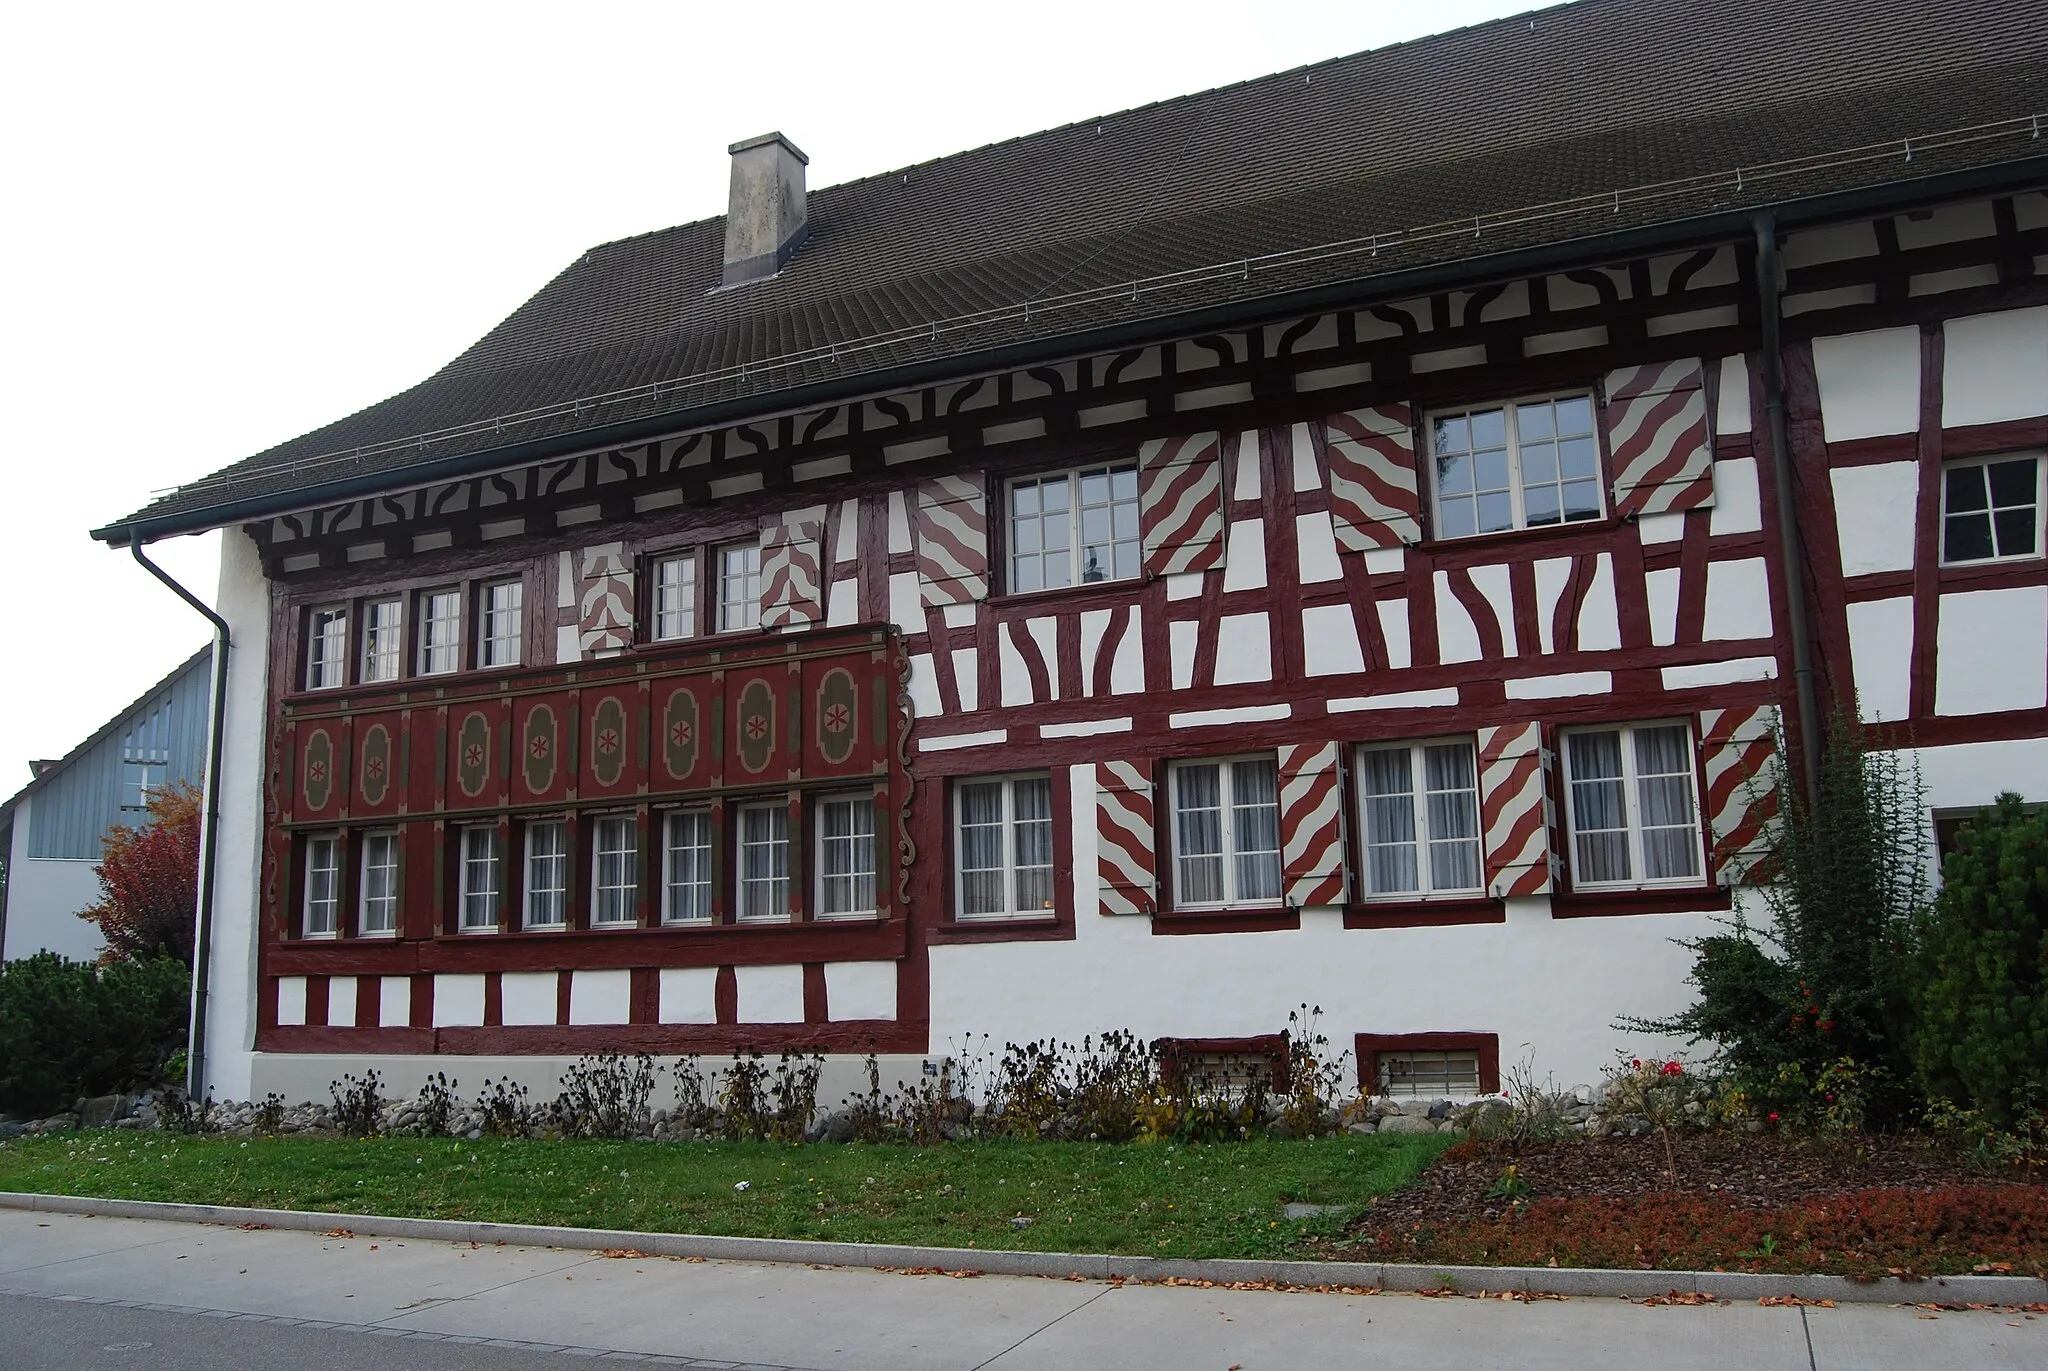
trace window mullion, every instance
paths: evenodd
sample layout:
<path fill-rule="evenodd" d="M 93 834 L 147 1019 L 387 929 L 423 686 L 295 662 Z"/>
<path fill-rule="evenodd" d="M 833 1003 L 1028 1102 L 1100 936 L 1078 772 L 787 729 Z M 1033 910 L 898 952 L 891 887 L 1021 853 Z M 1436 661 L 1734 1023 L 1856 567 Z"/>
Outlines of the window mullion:
<path fill-rule="evenodd" d="M 1431 834 L 1427 826 L 1428 802 L 1428 779 L 1424 765 L 1425 749 L 1417 743 L 1408 748 L 1411 780 L 1410 798 L 1413 829 L 1416 836 L 1416 887 L 1419 895 L 1435 894 L 1429 858 Z"/>
<path fill-rule="evenodd" d="M 1522 470 L 1516 403 L 1507 402 L 1502 405 L 1509 471 L 1514 530 L 1522 530 L 1528 527 L 1526 510 L 1525 489 Z"/>
<path fill-rule="evenodd" d="M 1639 799 L 1640 789 L 1633 744 L 1635 733 L 1633 727 L 1620 729 L 1620 735 L 1624 784 L 1623 809 L 1627 826 L 1632 868 L 1630 875 L 1633 883 L 1638 885 L 1647 884 L 1649 877 L 1643 840 Z"/>

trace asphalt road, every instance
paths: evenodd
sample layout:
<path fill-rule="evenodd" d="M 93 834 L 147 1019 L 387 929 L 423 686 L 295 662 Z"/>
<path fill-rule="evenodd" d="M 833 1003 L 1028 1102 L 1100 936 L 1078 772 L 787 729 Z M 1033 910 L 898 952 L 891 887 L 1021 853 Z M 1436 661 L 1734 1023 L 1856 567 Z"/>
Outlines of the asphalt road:
<path fill-rule="evenodd" d="M 596 1355 L 682 1366 L 800 1368 L 810 1371 L 1030 1371 L 1097 1367 L 1197 1371 L 1386 1366 L 1781 1371 L 2048 1367 L 2048 1316 L 2002 1311 L 1939 1312 L 1875 1305 L 1804 1309 L 1741 1304 L 1651 1307 L 1608 1298 L 1524 1303 L 1472 1298 L 1289 1293 L 997 1277 L 971 1279 L 750 1263 L 605 1257 L 588 1251 L 424 1242 L 0 1211 L 0 1371 L 73 1371 L 74 1367 L 370 1369 L 542 1368 Z"/>

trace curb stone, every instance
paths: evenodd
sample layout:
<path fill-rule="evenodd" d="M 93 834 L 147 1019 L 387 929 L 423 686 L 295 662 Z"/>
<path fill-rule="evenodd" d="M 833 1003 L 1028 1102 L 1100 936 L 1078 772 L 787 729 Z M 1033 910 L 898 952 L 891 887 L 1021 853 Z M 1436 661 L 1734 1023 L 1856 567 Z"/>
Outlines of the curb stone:
<path fill-rule="evenodd" d="M 1345 1285 L 1401 1292 L 1448 1289 L 1468 1293 L 1522 1291 L 1566 1296 L 1644 1298 L 1678 1291 L 1744 1301 L 1783 1295 L 1842 1303 L 2006 1305 L 2048 1303 L 2048 1280 L 2023 1276 L 1946 1276 L 1911 1282 L 1889 1277 L 1865 1283 L 1841 1276 L 1661 1270 L 1448 1266 L 1359 1262 L 1159 1258 L 680 1234 L 65 1196 L 25 1192 L 0 1192 L 0 1209 L 316 1232 L 345 1228 L 353 1235 L 591 1250 L 629 1248 L 653 1256 L 849 1267 L 926 1267 L 1000 1275 L 1160 1281 L 1271 1282 L 1289 1286 Z"/>

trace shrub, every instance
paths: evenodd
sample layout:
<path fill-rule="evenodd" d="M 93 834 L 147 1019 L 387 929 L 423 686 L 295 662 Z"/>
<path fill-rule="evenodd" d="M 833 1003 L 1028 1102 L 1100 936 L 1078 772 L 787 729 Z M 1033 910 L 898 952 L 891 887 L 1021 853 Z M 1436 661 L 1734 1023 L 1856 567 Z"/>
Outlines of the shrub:
<path fill-rule="evenodd" d="M 382 1111 L 381 1078 L 376 1070 L 370 1068 L 361 1079 L 346 1073 L 340 1081 L 330 1083 L 330 1092 L 333 1102 L 333 1116 L 337 1129 L 347 1135 L 362 1138 L 377 1137 L 382 1129 Z"/>
<path fill-rule="evenodd" d="M 459 1087 L 459 1081 L 452 1080 L 443 1073 L 436 1072 L 425 1080 L 413 1104 L 412 1130 L 422 1136 L 439 1137 L 449 1133 L 456 1114 L 454 1093 Z"/>
<path fill-rule="evenodd" d="M 1770 929 L 1754 928 L 1737 914 L 1727 932 L 1688 942 L 1697 957 L 1690 978 L 1700 992 L 1694 1005 L 1668 1018 L 1623 1020 L 1624 1029 L 1671 1034 L 1716 1045 L 1715 1061 L 1760 1107 L 1809 1114 L 1822 1076 L 1852 1064 L 1872 1123 L 1896 1122 L 1911 1109 L 1908 1034 L 1912 930 L 1924 904 L 1926 843 L 1919 777 L 1903 768 L 1896 752 L 1865 752 L 1858 724 L 1838 714 L 1831 723 L 1811 798 L 1788 780 L 1795 768 L 1782 755 L 1776 771 L 1780 826 L 1770 864 L 1773 880 L 1760 891 L 1773 916 Z"/>
<path fill-rule="evenodd" d="M 107 943 L 106 961 L 168 955 L 189 966 L 193 952 L 202 797 L 200 791 L 185 782 L 151 792 L 147 798 L 148 822 L 138 827 L 113 826 L 102 839 L 102 860 L 96 871 L 102 890 L 100 901 L 78 915 L 98 926 Z"/>
<path fill-rule="evenodd" d="M 80 1096 L 104 1094 L 156 1081 L 167 1058 L 183 1046 L 188 1019 L 189 972 L 172 957 L 119 962 L 102 967 L 43 953 L 0 966 L 0 1110 L 43 1115 L 71 1107 Z"/>
<path fill-rule="evenodd" d="M 479 1127 L 484 1135 L 496 1138 L 511 1138 L 523 1136 L 534 1119 L 535 1111 L 528 1101 L 528 1090 L 505 1076 L 495 1081 L 488 1081 L 471 1108 L 480 1120 Z"/>
<path fill-rule="evenodd" d="M 2048 1086 L 2048 814 L 2026 814 L 2017 795 L 2008 793 L 1958 832 L 1956 850 L 1946 859 L 1943 889 L 1921 929 L 1915 993 L 1915 1063 L 1931 1096 L 1965 1101 L 1996 1124 L 2011 1121 L 2021 1098 Z"/>
<path fill-rule="evenodd" d="M 567 1137 L 630 1141 L 646 1129 L 656 1070 L 652 1057 L 644 1053 L 627 1058 L 615 1054 L 585 1055 L 561 1077 L 561 1091 L 550 1110 L 554 1122 Z"/>

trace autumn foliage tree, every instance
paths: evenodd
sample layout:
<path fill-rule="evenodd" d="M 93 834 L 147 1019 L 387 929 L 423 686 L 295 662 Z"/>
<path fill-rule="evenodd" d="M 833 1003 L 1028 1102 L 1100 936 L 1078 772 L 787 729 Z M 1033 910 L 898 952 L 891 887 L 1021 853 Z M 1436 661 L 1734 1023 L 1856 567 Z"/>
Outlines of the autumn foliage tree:
<path fill-rule="evenodd" d="M 99 926 L 107 944 L 105 962 L 169 955 L 189 965 L 193 956 L 202 798 L 200 790 L 183 782 L 151 792 L 148 802 L 149 821 L 137 827 L 115 826 L 103 838 L 102 860 L 96 871 L 102 887 L 101 900 L 78 915 Z"/>

